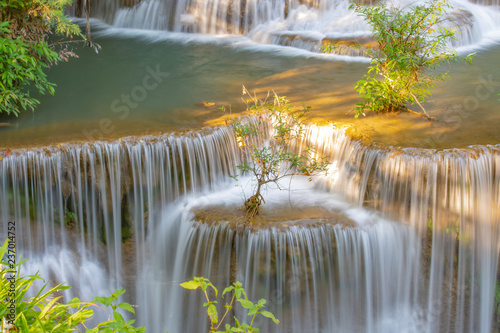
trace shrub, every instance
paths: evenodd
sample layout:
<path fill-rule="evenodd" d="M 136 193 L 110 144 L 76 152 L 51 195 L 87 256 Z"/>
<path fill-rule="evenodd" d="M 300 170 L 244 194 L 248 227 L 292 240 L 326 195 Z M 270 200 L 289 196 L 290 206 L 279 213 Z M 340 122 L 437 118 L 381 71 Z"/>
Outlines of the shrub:
<path fill-rule="evenodd" d="M 7 241 L 0 249 L 0 258 L 9 257 L 9 263 L 2 259 L 0 273 L 0 311 L 3 329 L 7 331 L 14 331 L 19 330 L 26 333 L 33 332 L 47 332 L 60 333 L 77 331 L 77 327 L 94 314 L 89 308 L 89 304 L 83 303 L 76 297 L 67 303 L 60 303 L 61 296 L 55 296 L 71 287 L 60 284 L 48 289 L 46 283 L 33 297 L 29 296 L 29 291 L 33 291 L 37 281 L 42 279 L 39 274 L 25 276 L 21 274 L 21 262 L 15 264 L 15 251 L 7 248 Z"/>
<path fill-rule="evenodd" d="M 94 328 L 86 331 L 89 333 L 111 333 L 115 332 L 122 333 L 142 333 L 146 331 L 146 327 L 134 327 L 133 325 L 135 321 L 134 319 L 127 321 L 126 322 L 122 315 L 116 310 L 119 308 L 123 309 L 132 313 L 135 314 L 135 311 L 130 304 L 125 302 L 117 303 L 118 299 L 121 295 L 125 293 L 125 289 L 118 289 L 109 296 L 105 297 L 95 297 L 92 302 L 95 303 L 100 303 L 108 307 L 112 307 L 113 317 L 109 320 L 99 324 Z"/>
<path fill-rule="evenodd" d="M 292 146 L 301 144 L 304 138 L 306 121 L 310 118 L 311 108 L 303 105 L 303 110 L 294 110 L 286 98 L 275 95 L 272 102 L 258 100 L 255 95 L 251 96 L 244 87 L 244 93 L 249 95 L 250 99 L 245 101 L 247 105 L 247 110 L 252 117 L 249 121 L 241 118 L 229 119 L 228 123 L 233 127 L 237 142 L 241 150 L 247 158 L 243 164 L 237 166 L 243 174 L 248 173 L 252 174 L 257 183 L 251 196 L 245 200 L 244 204 L 247 214 L 247 219 L 251 224 L 255 216 L 259 211 L 260 207 L 265 201 L 261 191 L 270 183 L 276 183 L 283 178 L 298 175 L 305 175 L 312 176 L 322 172 L 326 173 L 329 162 L 324 158 L 314 157 L 313 146 L 307 145 L 297 153 Z M 270 131 L 266 130 L 270 126 Z"/>
<path fill-rule="evenodd" d="M 207 313 L 210 323 L 210 328 L 209 332 L 223 333 L 228 332 L 240 332 L 257 333 L 261 331 L 252 325 L 257 315 L 269 318 L 278 325 L 279 322 L 272 313 L 263 309 L 267 301 L 265 299 L 261 299 L 255 304 L 249 300 L 245 291 L 240 282 L 236 282 L 231 286 L 224 289 L 222 296 L 223 296 L 231 292 L 233 293 L 230 303 L 224 306 L 226 310 L 221 319 L 219 321 L 219 316 L 216 305 L 218 302 L 215 300 L 210 300 L 207 291 L 209 287 L 215 292 L 215 296 L 217 299 L 218 291 L 214 285 L 207 279 L 203 277 L 194 277 L 194 279 L 180 284 L 183 288 L 192 290 L 201 288 L 205 296 L 207 302 L 202 306 L 207 307 Z M 235 301 L 240 303 L 242 307 L 248 310 L 247 315 L 251 317 L 251 320 L 249 324 L 243 321 L 241 323 L 235 316 L 235 327 L 228 324 L 225 325 L 225 331 L 218 331 L 227 315 L 233 308 Z"/>
<path fill-rule="evenodd" d="M 98 324 L 96 328 L 87 330 L 88 333 L 96 333 L 100 332 L 107 333 L 115 332 L 126 333 L 143 333 L 146 329 L 142 327 L 137 328 L 133 327 L 134 320 L 126 322 L 121 314 L 116 311 L 118 307 L 134 313 L 133 308 L 127 303 L 116 303 L 119 296 L 125 293 L 124 289 L 117 290 L 108 297 L 95 297 L 92 303 L 82 302 L 77 297 L 64 304 L 60 293 L 72 287 L 61 284 L 49 288 L 46 282 L 34 296 L 29 296 L 30 292 L 33 293 L 37 281 L 43 280 L 39 273 L 27 276 L 21 274 L 22 262 L 15 262 L 15 250 L 7 247 L 7 240 L 0 249 L 0 300 L 0 331 L 5 332 L 12 332 L 19 331 L 25 333 L 49 332 L 54 333 L 80 332 L 80 328 L 85 327 L 85 322 L 95 313 L 89 308 L 99 303 L 112 307 L 113 313 L 113 318 L 105 322 Z M 5 256 L 9 260 L 2 260 Z"/>
<path fill-rule="evenodd" d="M 31 96 L 31 90 L 35 90 L 42 94 L 48 93 L 53 94 L 55 85 L 47 81 L 47 76 L 44 71 L 52 65 L 63 60 L 67 61 L 69 57 L 77 56 L 67 47 L 71 43 L 85 39 L 80 30 L 79 26 L 71 22 L 64 14 L 64 8 L 71 4 L 71 0 L 48 0 L 44 1 L 36 0 L 0 0 L 0 112 L 17 115 L 21 110 L 34 109 L 39 102 L 36 98 Z M 49 38 L 53 33 L 67 39 L 49 42 Z M 93 45 L 88 41 L 89 45 L 98 49 L 99 45 Z"/>
<path fill-rule="evenodd" d="M 446 10 L 450 7 L 445 0 L 434 0 L 424 4 L 400 8 L 381 3 L 375 6 L 368 6 L 355 3 L 349 7 L 363 17 L 373 27 L 373 34 L 378 44 L 378 48 L 368 50 L 367 54 L 372 60 L 367 73 L 361 80 L 356 83 L 355 88 L 364 99 L 355 108 L 355 117 L 365 114 L 365 110 L 376 112 L 386 112 L 402 110 L 410 111 L 406 106 L 417 103 L 423 112 L 418 114 L 430 118 L 422 104 L 431 94 L 431 89 L 435 87 L 437 82 L 448 78 L 448 72 L 441 74 L 433 74 L 428 72 L 445 63 L 452 61 L 463 60 L 470 64 L 473 54 L 463 57 L 448 48 L 448 43 L 456 37 L 457 29 L 445 28 L 442 24 L 446 19 Z"/>

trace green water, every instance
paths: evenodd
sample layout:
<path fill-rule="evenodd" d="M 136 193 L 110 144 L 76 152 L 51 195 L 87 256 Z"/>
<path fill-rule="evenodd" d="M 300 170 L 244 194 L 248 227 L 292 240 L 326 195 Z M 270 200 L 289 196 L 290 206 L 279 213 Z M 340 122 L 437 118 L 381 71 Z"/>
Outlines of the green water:
<path fill-rule="evenodd" d="M 170 39 L 166 33 L 157 33 L 157 37 L 167 38 L 149 42 L 147 33 L 137 36 L 125 35 L 99 36 L 99 31 L 94 39 L 103 47 L 99 54 L 88 48 L 79 48 L 75 50 L 79 57 L 52 67 L 49 72 L 49 80 L 57 84 L 55 96 L 40 96 L 41 105 L 34 111 L 24 112 L 19 119 L 9 118 L 12 127 L 0 129 L 0 146 L 9 147 L 42 145 L 68 141 L 111 139 L 126 135 L 182 130 L 202 126 L 205 121 L 223 115 L 217 108 L 223 104 L 241 104 L 242 85 L 295 67 L 328 62 L 324 60 L 297 56 L 282 56 L 273 51 L 261 51 L 235 47 L 223 40 L 198 38 L 190 43 L 177 35 Z M 203 101 L 218 103 L 212 107 L 203 106 Z"/>
<path fill-rule="evenodd" d="M 273 90 L 298 103 L 312 105 L 317 115 L 328 120 L 350 124 L 358 132 L 381 144 L 430 148 L 444 148 L 461 147 L 474 144 L 500 144 L 500 68 L 498 61 L 500 54 L 500 43 L 478 50 L 472 66 L 457 63 L 439 70 L 451 70 L 451 79 L 438 85 L 433 97 L 425 106 L 430 114 L 439 120 L 434 122 L 410 114 L 369 115 L 355 120 L 352 114 L 346 114 L 360 100 L 353 88 L 356 81 L 361 78 L 367 66 L 367 62 L 345 61 L 284 47 L 258 46 L 238 37 L 213 37 L 113 29 L 98 23 L 94 32 L 94 40 L 103 47 L 99 54 L 88 48 L 78 48 L 74 51 L 81 57 L 52 67 L 49 72 L 49 80 L 57 84 L 55 96 L 40 96 L 41 105 L 33 112 L 24 112 L 20 117 L 0 120 L 11 123 L 9 127 L 0 126 L 0 147 L 11 148 L 52 145 L 65 142 L 81 142 L 99 140 L 113 140 L 124 136 L 143 135 L 195 129 L 213 124 L 212 120 L 224 115 L 218 110 L 221 105 L 231 105 L 234 112 L 245 108 L 241 100 L 242 85 L 263 92 Z M 420 111 L 417 105 L 412 110 Z"/>

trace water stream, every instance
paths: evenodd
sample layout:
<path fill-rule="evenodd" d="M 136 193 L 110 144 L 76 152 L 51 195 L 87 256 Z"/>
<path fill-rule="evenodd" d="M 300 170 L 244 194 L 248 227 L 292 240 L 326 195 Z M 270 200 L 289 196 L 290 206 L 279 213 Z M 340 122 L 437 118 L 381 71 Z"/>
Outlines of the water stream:
<path fill-rule="evenodd" d="M 99 140 L 111 140 L 130 135 L 157 135 L 161 133 L 205 127 L 223 123 L 219 120 L 224 114 L 218 110 L 222 105 L 236 113 L 245 109 L 241 99 L 242 85 L 264 97 L 269 90 L 285 96 L 298 105 L 311 105 L 315 115 L 329 120 L 350 124 L 360 133 L 380 144 L 429 148 L 461 148 L 473 144 L 494 144 L 500 141 L 500 118 L 497 107 L 500 90 L 500 70 L 497 65 L 500 48 L 498 44 L 485 45 L 475 49 L 478 53 L 471 66 L 459 63 L 443 67 L 440 71 L 450 70 L 451 79 L 438 85 L 432 98 L 424 107 L 440 121 L 430 123 L 423 118 L 405 115 L 368 116 L 355 119 L 349 112 L 360 99 L 353 87 L 366 70 L 367 61 L 358 57 L 330 56 L 282 46 L 258 44 L 243 36 L 218 36 L 116 28 L 94 20 L 94 40 L 102 45 L 102 51 L 98 55 L 86 47 L 76 50 L 80 57 L 51 68 L 48 74 L 50 81 L 58 85 L 54 96 L 38 96 L 42 104 L 33 112 L 25 112 L 19 117 L 4 118 L 0 124 L 0 148 L 42 147 L 67 142 L 85 142 Z M 11 126 L 2 126 L 4 121 Z"/>
<path fill-rule="evenodd" d="M 206 1 L 168 0 L 144 0 L 133 6 L 120 6 L 120 1 L 100 1 L 94 8 L 93 15 L 116 27 L 153 30 L 161 30 L 219 35 L 223 34 L 246 35 L 254 42 L 295 47 L 317 52 L 323 39 L 330 40 L 353 40 L 370 36 L 370 30 L 360 17 L 354 15 L 349 9 L 349 0 L 315 0 L 309 1 L 289 0 L 285 1 L 273 0 L 263 2 L 256 0 L 210 0 Z M 476 44 L 486 37 L 497 34 L 500 27 L 499 20 L 498 1 L 480 1 L 474 4 L 469 1 L 450 1 L 452 8 L 449 12 L 452 21 L 457 21 L 460 32 L 457 45 L 467 45 Z M 414 3 L 411 1 L 399 0 L 391 2 L 397 5 L 404 6 Z M 374 3 L 377 1 L 363 1 L 367 3 Z"/>
<path fill-rule="evenodd" d="M 230 177 L 241 158 L 235 142 L 225 127 L 209 131 L 109 143 L 64 146 L 53 150 L 43 149 L 16 152 L 0 164 L 1 201 L 0 210 L 2 220 L 17 220 L 19 245 L 23 255 L 28 258 L 48 276 L 66 280 L 83 298 L 124 285 L 129 289 L 131 300 L 138 305 L 139 322 L 153 332 L 200 332 L 204 326 L 200 295 L 182 290 L 178 284 L 196 275 L 208 276 L 221 288 L 235 279 L 243 282 L 253 298 L 265 297 L 282 322 L 277 328 L 266 323 L 259 323 L 266 331 L 279 332 L 492 332 L 497 320 L 495 308 L 499 249 L 500 155 L 498 146 L 480 146 L 464 150 L 434 151 L 368 148 L 349 138 L 341 128 L 312 126 L 307 139 L 332 160 L 331 175 L 314 183 L 297 179 L 289 192 L 270 189 L 265 195 L 269 199 L 264 216 L 280 209 L 292 210 L 292 218 L 288 221 L 239 233 L 228 223 L 201 223 L 194 218 L 196 209 L 237 210 L 249 179 L 241 179 L 237 188 Z M 321 214 L 312 218 L 299 212 L 308 208 Z"/>

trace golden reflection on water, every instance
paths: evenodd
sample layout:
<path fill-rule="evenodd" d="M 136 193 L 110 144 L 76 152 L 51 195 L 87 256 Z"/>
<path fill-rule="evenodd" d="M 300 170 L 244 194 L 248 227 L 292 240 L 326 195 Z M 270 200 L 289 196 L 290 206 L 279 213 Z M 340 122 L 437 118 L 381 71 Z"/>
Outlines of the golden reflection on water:
<path fill-rule="evenodd" d="M 218 118 L 223 114 L 216 107 L 207 108 L 197 105 L 190 109 L 179 109 L 174 112 L 170 110 L 164 113 L 150 114 L 146 117 L 140 115 L 132 116 L 125 120 L 109 119 L 108 123 L 101 120 L 83 120 L 59 122 L 17 129 L 10 127 L 0 128 L 0 148 L 40 147 L 64 143 L 83 143 L 91 141 L 113 141 L 124 137 L 133 136 L 156 135 L 167 133 L 200 129 L 212 120 Z"/>
<path fill-rule="evenodd" d="M 277 94 L 288 96 L 298 107 L 302 103 L 312 106 L 315 116 L 326 120 L 350 125 L 350 133 L 358 137 L 368 138 L 373 142 L 384 145 L 438 149 L 451 148 L 461 148 L 471 145 L 500 144 L 500 102 L 496 103 L 492 92 L 488 99 L 480 100 L 475 93 L 475 88 L 482 84 L 481 75 L 486 77 L 486 73 L 460 73 L 437 88 L 432 101 L 425 104 L 426 110 L 437 120 L 433 121 L 404 112 L 384 114 L 368 114 L 355 119 L 353 114 L 349 112 L 360 99 L 354 88 L 354 84 L 363 74 L 358 71 L 342 71 L 342 62 L 325 65 L 314 65 L 295 69 L 260 80 L 247 88 L 262 94 L 269 90 L 274 90 Z M 478 77 L 477 81 L 467 82 L 468 77 Z M 490 90 L 496 89 L 500 92 L 494 81 Z M 412 106 L 412 110 L 419 111 L 418 107 Z M 482 94 L 486 94 L 488 90 L 484 88 Z M 500 73 L 498 77 L 496 80 L 500 82 Z"/>
<path fill-rule="evenodd" d="M 223 105 L 236 114 L 246 109 L 240 95 L 236 96 L 234 91 L 241 91 L 241 84 L 245 84 L 248 90 L 263 98 L 270 92 L 287 97 L 297 108 L 303 104 L 312 106 L 316 121 L 326 120 L 348 126 L 350 134 L 357 138 L 383 145 L 439 149 L 452 148 L 461 148 L 471 145 L 500 144 L 500 104 L 496 95 L 500 92 L 500 68 L 490 66 L 496 55 L 500 53 L 500 45 L 474 61 L 472 66 L 454 65 L 451 79 L 438 86 L 431 101 L 424 104 L 430 115 L 437 119 L 432 121 L 405 112 L 362 116 L 356 119 L 350 111 L 361 98 L 354 89 L 355 82 L 363 76 L 367 65 L 362 63 L 332 62 L 302 66 L 278 73 L 253 82 L 233 82 L 219 98 L 207 104 L 193 102 L 192 106 L 144 115 L 136 113 L 124 120 L 112 119 L 107 123 L 102 123 L 102 119 L 66 121 L 23 128 L 0 127 L 0 147 L 11 148 L 53 145 L 62 142 L 82 142 L 100 140 L 114 140 L 126 136 L 155 135 L 168 132 L 195 130 L 207 126 L 225 125 L 225 114 L 218 109 Z M 420 111 L 417 105 L 412 110 Z M 168 95 L 165 101 L 168 105 Z"/>

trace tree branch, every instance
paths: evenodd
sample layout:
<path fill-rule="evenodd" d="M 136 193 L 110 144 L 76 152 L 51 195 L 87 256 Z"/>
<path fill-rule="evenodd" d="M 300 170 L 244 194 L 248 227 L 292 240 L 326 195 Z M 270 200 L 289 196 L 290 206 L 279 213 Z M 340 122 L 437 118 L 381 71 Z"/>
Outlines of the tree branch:
<path fill-rule="evenodd" d="M 415 99 L 416 103 L 419 105 L 423 112 L 426 118 L 429 118 L 427 119 L 431 120 L 435 118 L 430 117 L 423 106 L 421 104 L 418 100 L 416 96 L 410 91 L 411 96 Z"/>

